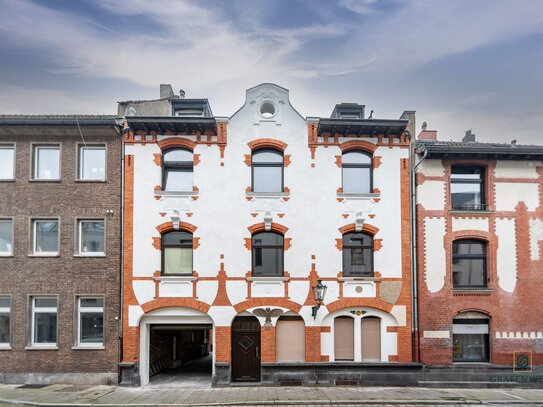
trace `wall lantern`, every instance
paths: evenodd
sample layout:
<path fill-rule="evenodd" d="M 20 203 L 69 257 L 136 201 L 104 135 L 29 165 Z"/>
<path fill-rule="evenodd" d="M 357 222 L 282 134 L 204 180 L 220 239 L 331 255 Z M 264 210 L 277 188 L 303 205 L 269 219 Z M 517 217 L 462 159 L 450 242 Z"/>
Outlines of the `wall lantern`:
<path fill-rule="evenodd" d="M 313 306 L 312 309 L 312 315 L 315 320 L 316 318 L 317 312 L 321 305 L 323 304 L 327 288 L 327 286 L 322 284 L 322 280 L 318 280 L 317 285 L 313 287 L 312 288 L 313 293 L 315 301 L 317 305 Z"/>

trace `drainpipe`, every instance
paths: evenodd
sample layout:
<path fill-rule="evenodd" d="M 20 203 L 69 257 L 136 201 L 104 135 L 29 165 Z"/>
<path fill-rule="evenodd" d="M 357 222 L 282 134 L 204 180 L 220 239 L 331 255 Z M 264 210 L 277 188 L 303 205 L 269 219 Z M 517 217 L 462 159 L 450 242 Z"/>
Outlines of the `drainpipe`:
<path fill-rule="evenodd" d="M 416 153 L 415 148 L 415 141 L 411 139 L 410 148 L 410 161 L 411 165 L 410 178 L 410 191 L 411 197 L 410 201 L 411 223 L 411 261 L 412 279 L 411 283 L 412 295 L 412 330 L 413 336 L 412 340 L 413 346 L 412 353 L 414 362 L 419 362 L 420 356 L 420 346 L 418 336 L 416 339 L 414 335 L 418 335 L 418 284 L 417 261 L 417 251 L 416 204 L 416 171 L 419 166 L 424 160 L 428 154 L 428 150 L 424 148 L 422 158 L 415 164 Z"/>
<path fill-rule="evenodd" d="M 125 237 L 124 232 L 124 210 L 125 182 L 125 148 L 124 139 L 125 129 L 124 124 L 126 120 L 123 116 L 123 121 L 121 135 L 121 204 L 120 202 L 121 214 L 120 226 L 121 232 L 120 269 L 120 293 L 119 316 L 119 332 L 118 343 L 119 341 L 118 367 L 122 363 L 123 353 L 123 316 L 124 298 L 123 294 L 124 282 L 124 241 Z"/>

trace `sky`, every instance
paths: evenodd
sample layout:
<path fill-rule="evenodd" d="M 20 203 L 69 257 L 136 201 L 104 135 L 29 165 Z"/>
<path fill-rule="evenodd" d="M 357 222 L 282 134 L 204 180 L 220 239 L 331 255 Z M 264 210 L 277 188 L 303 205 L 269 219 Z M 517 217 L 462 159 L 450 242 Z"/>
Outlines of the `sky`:
<path fill-rule="evenodd" d="M 540 133 L 543 122 L 543 0 L 125 0 L 0 0 L 0 114 L 117 114 L 116 102 L 121 100 L 158 98 L 160 83 L 170 83 L 176 92 L 183 88 L 187 98 L 208 98 L 215 116 L 231 116 L 244 102 L 246 89 L 264 82 L 272 82 L 289 89 L 291 103 L 304 116 L 328 117 L 337 102 L 354 102 L 366 105 L 366 112 L 374 111 L 373 118 L 398 119 L 404 110 L 417 110 L 417 133 L 423 121 L 437 131 L 440 140 L 461 140 L 466 129 L 472 129 L 480 142 L 508 142 L 516 138 L 518 144 L 543 144 Z"/>

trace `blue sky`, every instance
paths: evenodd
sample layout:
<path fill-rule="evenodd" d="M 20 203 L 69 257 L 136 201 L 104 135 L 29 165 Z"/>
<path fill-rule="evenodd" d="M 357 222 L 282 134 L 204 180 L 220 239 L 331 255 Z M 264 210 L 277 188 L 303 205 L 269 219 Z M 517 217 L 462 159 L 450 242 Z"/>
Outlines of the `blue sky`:
<path fill-rule="evenodd" d="M 208 97 L 215 115 L 230 116 L 244 103 L 244 90 L 262 82 L 273 82 L 290 89 L 292 103 L 303 116 L 328 116 L 337 102 L 359 102 L 377 118 L 398 118 L 404 110 L 417 110 L 418 130 L 424 120 L 445 140 L 462 138 L 464 130 L 471 128 L 480 141 L 543 143 L 539 132 L 543 121 L 543 1 L 537 0 L 283 0 L 193 1 L 171 0 L 0 0 L 0 113 L 116 113 L 117 100 L 156 98 L 159 83 L 171 83 L 176 90 L 184 89 L 189 97 Z"/>

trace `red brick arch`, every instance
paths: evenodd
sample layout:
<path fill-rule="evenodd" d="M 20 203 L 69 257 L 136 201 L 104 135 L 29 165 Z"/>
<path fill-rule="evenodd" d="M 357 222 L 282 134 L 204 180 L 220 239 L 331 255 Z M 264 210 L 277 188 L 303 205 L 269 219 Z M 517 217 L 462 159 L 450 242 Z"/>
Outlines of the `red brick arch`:
<path fill-rule="evenodd" d="M 367 233 L 373 236 L 374 236 L 379 232 L 379 228 L 376 227 L 370 224 L 364 223 L 363 226 L 362 231 L 363 233 Z M 339 228 L 340 233 L 343 235 L 347 233 L 350 233 L 355 232 L 356 225 L 353 223 L 342 226 L 342 227 Z"/>
<path fill-rule="evenodd" d="M 374 308 L 390 313 L 394 305 L 375 298 L 344 298 L 325 305 L 329 313 L 331 313 L 344 308 L 359 307 L 367 307 Z"/>
<path fill-rule="evenodd" d="M 174 231 L 173 223 L 171 221 L 169 222 L 165 222 L 157 226 L 156 227 L 157 230 L 162 234 L 167 232 Z M 179 230 L 185 231 L 186 232 L 193 233 L 196 231 L 197 227 L 187 222 L 180 222 L 179 225 Z"/>
<path fill-rule="evenodd" d="M 192 151 L 196 148 L 197 143 L 191 140 L 186 139 L 177 137 L 170 137 L 161 140 L 157 142 L 158 145 L 163 151 L 167 149 L 174 148 L 184 148 Z"/>
<path fill-rule="evenodd" d="M 160 298 L 146 303 L 141 306 L 144 312 L 147 313 L 157 309 L 163 308 L 174 307 L 182 307 L 194 309 L 207 314 L 209 310 L 210 305 L 192 298 Z"/>
<path fill-rule="evenodd" d="M 377 148 L 376 144 L 363 140 L 351 140 L 346 142 L 339 144 L 339 147 L 343 153 L 354 150 L 361 150 L 369 153 L 373 155 Z"/>
<path fill-rule="evenodd" d="M 262 306 L 272 307 L 275 306 L 279 307 L 286 308 L 297 313 L 302 309 L 302 305 L 290 300 L 284 298 L 276 297 L 263 298 L 253 298 L 234 305 L 235 310 L 239 313 L 246 310 L 250 308 Z"/>
<path fill-rule="evenodd" d="M 267 148 L 275 149 L 284 152 L 288 145 L 288 144 L 280 140 L 268 138 L 262 138 L 251 141 L 247 143 L 251 150 L 254 151 L 258 149 Z"/>
<path fill-rule="evenodd" d="M 271 227 L 271 231 L 277 233 L 284 235 L 287 233 L 288 229 L 289 228 L 285 226 L 278 223 L 273 223 L 272 221 Z M 251 234 L 257 233 L 265 231 L 265 224 L 266 223 L 262 222 L 260 223 L 254 224 L 250 226 L 247 228 Z"/>

